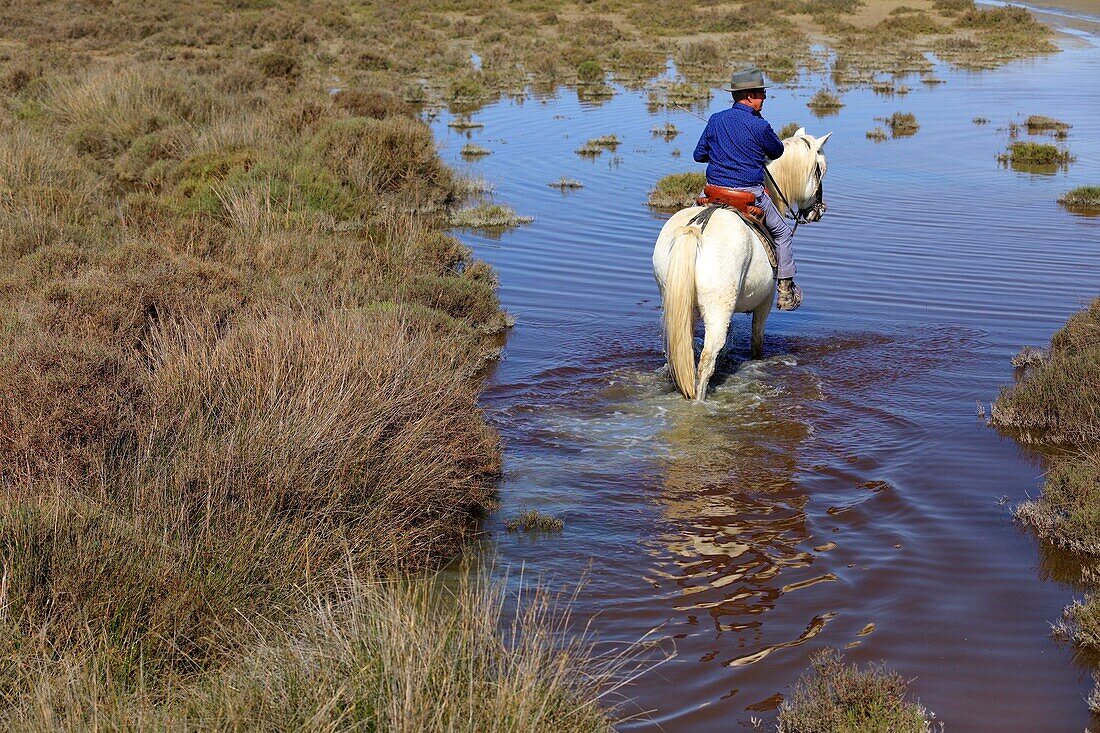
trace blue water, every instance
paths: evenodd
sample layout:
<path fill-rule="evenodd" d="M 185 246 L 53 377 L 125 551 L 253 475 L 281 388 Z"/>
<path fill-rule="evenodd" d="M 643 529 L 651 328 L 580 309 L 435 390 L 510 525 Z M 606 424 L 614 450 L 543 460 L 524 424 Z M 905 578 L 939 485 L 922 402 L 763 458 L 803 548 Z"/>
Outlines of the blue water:
<path fill-rule="evenodd" d="M 504 100 L 474 115 L 484 128 L 458 134 L 444 112 L 432 123 L 448 160 L 494 183 L 493 198 L 537 219 L 505 235 L 458 234 L 500 273 L 502 302 L 518 320 L 482 403 L 506 441 L 502 507 L 487 523 L 486 561 L 566 588 L 587 574 L 573 611 L 609 642 L 634 640 L 655 629 L 675 647 L 675 657 L 630 685 L 628 711 L 649 711 L 622 729 L 724 732 L 772 716 L 817 648 L 836 645 L 856 663 L 883 660 L 913 681 L 912 691 L 954 731 L 1065 731 L 1096 725 L 1085 704 L 1092 677 L 1048 631 L 1076 591 L 1049 568 L 1031 536 L 1012 524 L 1010 506 L 1039 490 L 1042 467 L 1035 457 L 987 427 L 975 413 L 1014 378 L 1009 359 L 1022 345 L 1040 345 L 1100 288 L 1100 220 L 1066 212 L 1055 199 L 1074 186 L 1100 183 L 1100 46 L 1085 32 L 1061 53 L 978 73 L 937 67 L 938 86 L 909 77 L 910 94 L 888 98 L 865 90 L 847 91 L 839 114 L 818 120 L 804 105 L 822 80 L 772 90 L 763 112 L 776 128 L 795 119 L 817 136 L 830 131 L 825 219 L 800 228 L 794 245 L 806 301 L 797 313 L 772 312 L 763 362 L 748 362 L 748 317 L 735 316 L 729 356 L 707 405 L 688 404 L 675 395 L 662 369 L 659 299 L 650 269 L 651 248 L 665 216 L 646 207 L 646 192 L 665 173 L 702 169 L 689 158 L 703 123 L 684 111 L 649 112 L 645 93 L 623 90 L 601 105 L 584 104 L 567 88 L 551 99 Z M 1031 114 L 1047 114 L 1073 124 L 1065 144 L 1078 159 L 1066 170 L 1040 174 L 1006 170 L 995 158 L 1009 143 L 1007 125 Z M 567 524 L 562 534 L 533 536 L 505 532 L 504 521 L 529 506 L 560 516 Z M 921 125 L 916 136 L 873 143 L 864 133 L 894 111 L 913 112 Z M 614 132 L 623 144 L 591 161 L 573 153 L 585 140 Z M 469 139 L 493 151 L 476 163 L 464 164 L 457 151 Z M 564 175 L 584 182 L 584 189 L 564 194 L 546 185 Z M 669 120 L 682 132 L 671 142 L 651 135 L 650 129 Z M 719 91 L 708 112 L 729 104 Z"/>

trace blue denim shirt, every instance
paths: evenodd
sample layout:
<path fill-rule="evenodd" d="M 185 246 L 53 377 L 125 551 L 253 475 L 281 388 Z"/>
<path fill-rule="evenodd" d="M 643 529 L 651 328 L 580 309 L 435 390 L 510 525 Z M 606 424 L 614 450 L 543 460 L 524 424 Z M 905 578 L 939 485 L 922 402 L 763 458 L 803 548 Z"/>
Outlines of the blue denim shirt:
<path fill-rule="evenodd" d="M 767 121 L 756 111 L 744 104 L 734 103 L 731 108 L 717 113 L 710 117 L 693 154 L 694 161 L 707 164 L 706 179 L 709 184 L 735 188 L 744 188 L 763 184 L 764 178 L 764 166 L 768 160 L 777 158 L 784 152 L 783 144 Z"/>

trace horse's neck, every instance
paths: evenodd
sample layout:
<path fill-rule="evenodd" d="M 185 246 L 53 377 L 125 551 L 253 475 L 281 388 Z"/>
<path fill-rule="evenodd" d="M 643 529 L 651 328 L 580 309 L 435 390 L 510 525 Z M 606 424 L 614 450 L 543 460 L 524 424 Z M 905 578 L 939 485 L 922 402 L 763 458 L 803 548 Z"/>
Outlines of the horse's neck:
<path fill-rule="evenodd" d="M 794 205 L 804 187 L 803 173 L 806 167 L 802 147 L 792 145 L 790 140 L 784 143 L 784 153 L 778 158 L 769 163 L 767 167 L 771 175 L 766 177 L 765 186 L 768 192 L 780 213 L 784 215 L 791 215 L 790 207 Z M 782 196 L 774 189 L 777 184 L 781 190 Z"/>

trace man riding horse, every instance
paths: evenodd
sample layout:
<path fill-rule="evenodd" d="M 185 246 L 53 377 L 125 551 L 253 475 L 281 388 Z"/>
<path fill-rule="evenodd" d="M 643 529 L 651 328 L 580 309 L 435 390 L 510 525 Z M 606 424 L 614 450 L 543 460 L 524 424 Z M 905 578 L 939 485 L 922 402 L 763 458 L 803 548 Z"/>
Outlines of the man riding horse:
<path fill-rule="evenodd" d="M 693 154 L 695 162 L 707 163 L 706 180 L 708 185 L 722 189 L 750 193 L 755 197 L 755 205 L 763 211 L 764 224 L 774 237 L 778 262 L 777 285 L 779 310 L 790 311 L 797 309 L 802 301 L 802 291 L 793 281 L 796 270 L 793 258 L 792 229 L 764 189 L 765 164 L 783 155 L 784 146 L 768 122 L 761 116 L 760 111 L 767 96 L 763 76 L 760 70 L 753 68 L 733 73 L 730 84 L 721 88 L 732 93 L 734 102 L 730 109 L 719 112 L 710 117 Z"/>

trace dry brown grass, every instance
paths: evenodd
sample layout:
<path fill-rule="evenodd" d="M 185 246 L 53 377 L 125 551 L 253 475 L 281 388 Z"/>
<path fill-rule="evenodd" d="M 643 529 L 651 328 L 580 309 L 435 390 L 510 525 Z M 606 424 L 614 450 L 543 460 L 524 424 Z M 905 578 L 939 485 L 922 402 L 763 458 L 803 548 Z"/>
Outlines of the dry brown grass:
<path fill-rule="evenodd" d="M 206 672 L 168 679 L 163 696 L 119 676 L 119 662 L 100 650 L 77 654 L 29 656 L 24 649 L 18 666 L 4 667 L 5 692 L 20 688 L 27 693 L 0 712 L 4 730 L 27 732 L 94 729 L 160 731 L 217 730 L 383 730 L 413 733 L 452 731 L 516 733 L 549 730 L 609 733 L 605 709 L 615 705 L 618 688 L 639 668 L 639 658 L 630 651 L 595 654 L 591 641 L 568 634 L 568 615 L 556 597 L 530 591 L 517 598 L 484 583 L 464 582 L 449 589 L 425 582 L 350 582 L 324 603 L 302 598 L 303 612 L 290 621 L 262 620 L 239 634 L 238 657 Z M 518 612 L 505 614 L 504 608 L 518 603 Z"/>
<path fill-rule="evenodd" d="M 0 146 L 0 359 L 0 718 L 5 729 L 207 729 L 235 722 L 241 729 L 317 729 L 348 724 L 414 730 L 446 727 L 475 708 L 510 730 L 607 728 L 593 694 L 571 671 L 581 657 L 543 642 L 561 630 L 537 618 L 514 645 L 499 636 L 499 601 L 470 592 L 451 610 L 427 607 L 427 580 L 396 580 L 383 591 L 371 583 L 436 567 L 454 556 L 489 506 L 500 457 L 499 441 L 476 405 L 481 377 L 506 324 L 490 270 L 443 230 L 464 187 L 440 161 L 429 128 L 413 116 L 401 76 L 406 59 L 374 41 L 399 18 L 383 10 L 378 27 L 352 23 L 357 11 L 337 1 L 316 6 L 238 3 L 215 15 L 199 2 L 77 6 L 33 1 L 0 10 L 0 78 L 10 96 L 0 115 L 7 144 Z M 337 69 L 347 85 L 334 95 L 324 87 Z M 470 730 L 484 730 L 483 719 L 463 717 Z M 455 651 L 454 665 L 436 663 Z"/>

